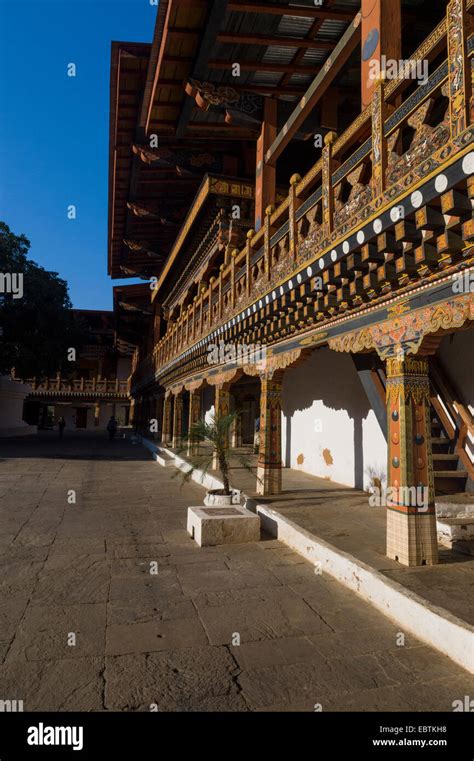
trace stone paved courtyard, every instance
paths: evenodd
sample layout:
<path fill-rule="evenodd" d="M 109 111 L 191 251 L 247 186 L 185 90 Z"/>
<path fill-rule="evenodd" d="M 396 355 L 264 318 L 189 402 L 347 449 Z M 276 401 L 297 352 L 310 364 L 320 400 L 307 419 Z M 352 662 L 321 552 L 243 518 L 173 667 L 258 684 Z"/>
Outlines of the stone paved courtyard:
<path fill-rule="evenodd" d="M 160 711 L 203 711 L 314 710 L 319 703 L 324 711 L 416 710 L 451 711 L 453 701 L 473 692 L 472 677 L 442 655 L 406 635 L 404 647 L 396 646 L 400 628 L 329 577 L 317 576 L 310 565 L 283 544 L 264 537 L 260 543 L 199 549 L 186 533 L 186 506 L 202 503 L 203 489 L 193 484 L 181 488 L 172 468 L 158 467 L 144 448 L 122 439 L 111 442 L 96 434 L 69 434 L 61 442 L 53 432 L 34 438 L 0 441 L 0 534 L 1 556 L 0 639 L 0 699 L 24 700 L 24 710 L 147 711 L 153 703 Z"/>

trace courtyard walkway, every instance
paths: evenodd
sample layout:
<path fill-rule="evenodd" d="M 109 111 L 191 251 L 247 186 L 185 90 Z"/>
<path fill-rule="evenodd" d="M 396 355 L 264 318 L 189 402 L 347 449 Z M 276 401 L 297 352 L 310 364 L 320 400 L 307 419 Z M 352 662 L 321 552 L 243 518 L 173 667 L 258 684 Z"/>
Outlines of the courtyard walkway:
<path fill-rule="evenodd" d="M 405 710 L 452 711 L 452 702 L 472 692 L 472 677 L 445 657 L 406 635 L 386 618 L 330 577 L 316 575 L 311 565 L 281 543 L 264 537 L 260 543 L 199 549 L 186 533 L 186 507 L 202 503 L 203 489 L 192 483 L 181 488 L 172 468 L 159 468 L 145 449 L 122 438 L 111 442 L 97 434 L 66 434 L 62 442 L 51 432 L 32 438 L 0 441 L 0 660 L 0 699 L 24 700 L 24 710 L 176 710 L 195 711 L 316 710 Z"/>

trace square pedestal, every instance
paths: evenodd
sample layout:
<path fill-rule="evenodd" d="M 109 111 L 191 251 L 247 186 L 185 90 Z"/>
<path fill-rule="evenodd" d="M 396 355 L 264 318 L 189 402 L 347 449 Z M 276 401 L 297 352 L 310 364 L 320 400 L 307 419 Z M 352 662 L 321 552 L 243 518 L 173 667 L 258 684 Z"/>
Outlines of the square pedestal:
<path fill-rule="evenodd" d="M 260 540 L 260 517 L 239 506 L 225 507 L 208 507 L 194 506 L 188 508 L 187 531 L 199 546 L 212 546 L 224 544 L 242 543 Z"/>

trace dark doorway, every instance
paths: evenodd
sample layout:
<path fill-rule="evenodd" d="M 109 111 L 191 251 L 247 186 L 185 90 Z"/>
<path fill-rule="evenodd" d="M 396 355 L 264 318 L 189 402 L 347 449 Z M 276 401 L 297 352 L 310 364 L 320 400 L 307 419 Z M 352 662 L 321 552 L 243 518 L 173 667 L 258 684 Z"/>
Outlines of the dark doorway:
<path fill-rule="evenodd" d="M 76 408 L 76 428 L 87 428 L 87 408 Z"/>

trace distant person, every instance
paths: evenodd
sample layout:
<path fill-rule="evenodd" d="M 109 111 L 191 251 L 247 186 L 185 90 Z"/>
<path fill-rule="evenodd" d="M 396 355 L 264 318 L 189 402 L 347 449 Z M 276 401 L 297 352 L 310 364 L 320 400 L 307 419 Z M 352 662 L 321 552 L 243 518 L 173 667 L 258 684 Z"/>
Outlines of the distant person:
<path fill-rule="evenodd" d="M 115 436 L 117 429 L 117 422 L 114 416 L 111 416 L 111 417 L 107 425 L 107 430 L 109 434 L 109 439 L 111 440 L 115 438 Z"/>
<path fill-rule="evenodd" d="M 59 437 L 62 438 L 63 436 L 64 429 L 66 425 L 66 424 L 65 420 L 63 416 L 61 416 L 58 421 L 58 425 Z"/>

